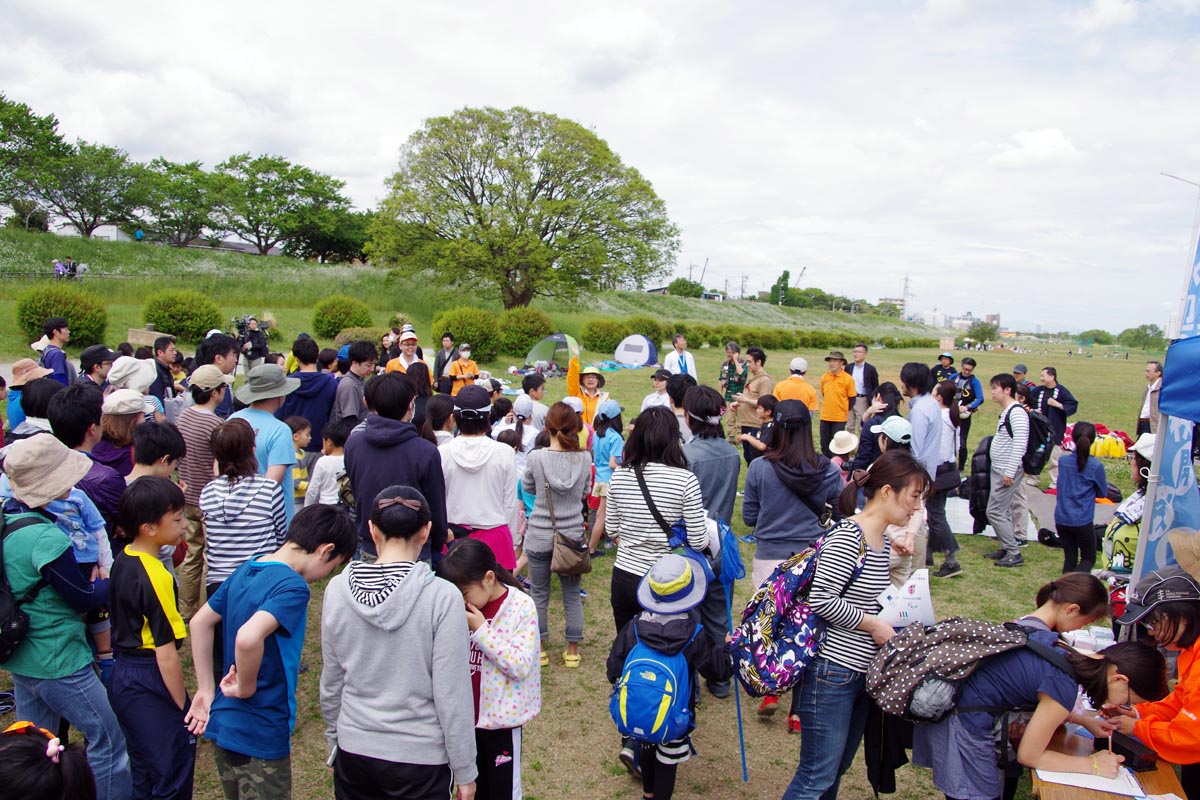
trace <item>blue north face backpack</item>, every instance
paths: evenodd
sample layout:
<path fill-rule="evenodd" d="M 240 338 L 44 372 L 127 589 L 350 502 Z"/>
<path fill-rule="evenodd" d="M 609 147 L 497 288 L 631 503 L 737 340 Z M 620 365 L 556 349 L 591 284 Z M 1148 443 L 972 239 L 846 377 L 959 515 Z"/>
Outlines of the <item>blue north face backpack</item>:
<path fill-rule="evenodd" d="M 637 635 L 635 622 L 636 643 L 627 656 L 619 679 L 614 686 L 610 702 L 610 713 L 620 733 L 642 742 L 661 744 L 682 739 L 695 727 L 691 705 L 692 677 L 684 652 L 703 629 L 698 623 L 688 643 L 675 655 L 665 655 L 644 644 Z"/>

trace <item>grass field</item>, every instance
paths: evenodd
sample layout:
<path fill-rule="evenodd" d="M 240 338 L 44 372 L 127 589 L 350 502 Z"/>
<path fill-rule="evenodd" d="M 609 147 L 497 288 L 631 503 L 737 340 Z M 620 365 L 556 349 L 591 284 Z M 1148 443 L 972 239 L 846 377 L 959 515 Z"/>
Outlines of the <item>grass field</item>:
<path fill-rule="evenodd" d="M 146 291 L 163 284 L 200 286 L 220 304 L 225 315 L 272 310 L 289 336 L 311 327 L 311 306 L 331 280 L 338 290 L 368 298 L 378 324 L 398 309 L 416 318 L 423 333 L 439 308 L 462 301 L 434 290 L 383 279 L 381 272 L 344 267 L 294 266 L 302 262 L 168 250 L 180 273 L 166 274 L 161 260 L 141 262 L 161 249 L 70 240 L 73 257 L 129 276 L 86 283 L 110 302 L 109 339 L 119 342 L 125 328 L 141 326 L 141 302 Z M 551 666 L 543 671 L 543 712 L 525 730 L 524 756 L 525 792 L 530 799 L 641 797 L 617 760 L 617 738 L 607 712 L 609 689 L 602 667 L 614 634 L 607 595 L 612 558 L 601 558 L 583 584 L 590 594 L 585 604 L 586 636 L 580 670 L 562 668 L 563 617 L 557 592 L 551 599 Z M 678 797 L 767 798 L 780 796 L 796 767 L 799 738 L 787 734 L 782 714 L 769 724 L 754 716 L 755 702 L 742 698 L 750 782 L 742 784 L 734 699 L 717 700 L 705 694 L 694 739 L 700 756 L 681 768 Z M 1076 417 L 1132 432 L 1142 389 L 1145 354 L 1123 359 L 1068 357 L 1064 345 L 1054 352 L 1013 354 L 1005 351 L 975 354 L 981 383 L 1019 361 L 1028 364 L 1033 379 L 1043 365 L 1057 366 L 1061 380 L 1081 401 Z M 962 536 L 962 559 L 967 572 L 961 577 L 933 584 L 936 612 L 993 620 L 1008 620 L 1031 609 L 1036 589 L 1059 573 L 1061 554 L 1035 545 L 1026 549 L 1024 569 L 998 570 L 982 557 L 992 544 L 981 537 Z M 649 313 L 665 318 L 821 327 L 827 330 L 851 317 L 825 312 L 801 312 L 756 304 L 718 304 L 608 292 L 582 309 L 545 305 L 556 322 L 573 333 L 591 316 Z M 319 640 L 322 586 L 314 586 L 304 657 L 311 669 L 301 676 L 293 750 L 294 796 L 300 800 L 333 795 L 317 699 L 321 664 Z M 62 239 L 35 237 L 35 243 L 0 232 L 0 273 L 66 254 Z M 0 360 L 28 355 L 27 343 L 15 329 L 14 299 L 31 283 L 25 280 L 0 281 Z M 651 388 L 648 370 L 623 370 L 607 375 L 607 390 L 633 414 Z M 935 352 L 881 350 L 869 355 L 883 379 L 897 382 L 901 364 L 914 360 L 932 364 Z M 195 797 L 216 798 L 222 796 L 208 743 L 200 744 Z M 900 770 L 898 799 L 913 800 L 935 796 L 928 772 L 908 767 Z M 811 383 L 819 380 L 824 352 L 770 352 L 766 370 L 779 380 L 793 355 L 804 355 L 812 366 Z M 870 797 L 861 759 L 843 781 L 843 798 Z M 973 424 L 970 447 L 995 430 L 996 406 L 986 402 Z M 705 382 L 714 384 L 723 352 L 707 348 L 693 351 Z M 1128 493 L 1131 487 L 1127 461 L 1106 462 L 1109 479 Z M 754 588 L 744 580 L 735 593 L 735 615 Z M 547 399 L 558 399 L 566 392 L 563 380 L 551 381 Z M 480 365 L 501 375 L 512 360 Z M 585 360 L 601 359 L 609 354 L 585 353 Z M 745 534 L 737 511 L 733 527 Z M 743 556 L 749 560 L 753 546 L 743 545 Z M 878 335 L 898 335 L 880 327 Z"/>

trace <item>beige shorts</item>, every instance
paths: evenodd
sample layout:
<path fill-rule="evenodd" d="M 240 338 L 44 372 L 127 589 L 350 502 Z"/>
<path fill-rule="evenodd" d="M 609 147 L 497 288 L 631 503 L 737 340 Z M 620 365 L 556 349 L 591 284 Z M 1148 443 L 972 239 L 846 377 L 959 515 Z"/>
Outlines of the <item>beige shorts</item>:
<path fill-rule="evenodd" d="M 605 482 L 596 482 L 593 486 L 591 494 L 593 497 L 602 498 L 609 496 L 609 483 Z"/>

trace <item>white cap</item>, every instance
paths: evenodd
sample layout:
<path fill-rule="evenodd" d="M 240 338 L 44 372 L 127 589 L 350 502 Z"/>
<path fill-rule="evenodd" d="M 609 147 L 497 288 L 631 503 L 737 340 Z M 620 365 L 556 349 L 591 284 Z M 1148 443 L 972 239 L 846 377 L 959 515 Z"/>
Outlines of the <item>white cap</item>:
<path fill-rule="evenodd" d="M 795 372 L 806 373 L 808 370 L 808 362 L 802 357 L 794 357 L 790 363 L 790 371 Z"/>
<path fill-rule="evenodd" d="M 577 413 L 583 413 L 584 407 L 581 399 L 573 396 L 568 396 L 561 401 Z"/>

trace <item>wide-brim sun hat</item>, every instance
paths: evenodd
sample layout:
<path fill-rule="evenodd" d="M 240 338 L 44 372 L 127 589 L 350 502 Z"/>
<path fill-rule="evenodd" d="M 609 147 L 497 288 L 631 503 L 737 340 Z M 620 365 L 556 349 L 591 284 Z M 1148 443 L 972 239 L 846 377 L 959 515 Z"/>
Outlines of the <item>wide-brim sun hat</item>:
<path fill-rule="evenodd" d="M 157 370 L 153 361 L 148 359 L 139 359 L 129 356 L 121 356 L 114 361 L 108 376 L 108 383 L 115 388 L 128 388 L 142 393 L 146 392 L 157 377 Z"/>
<path fill-rule="evenodd" d="M 1169 532 L 1168 539 L 1177 564 L 1194 578 L 1200 581 L 1200 535 L 1194 530 L 1186 528 L 1176 528 Z"/>
<path fill-rule="evenodd" d="M 824 361 L 828 362 L 832 360 L 841 360 L 844 364 L 847 360 L 843 353 L 840 351 L 830 351 L 829 355 L 824 358 Z"/>
<path fill-rule="evenodd" d="M 31 358 L 22 358 L 14 362 L 11 368 L 12 378 L 8 385 L 12 388 L 19 388 L 31 381 L 50 375 L 52 370 L 39 365 Z"/>
<path fill-rule="evenodd" d="M 902 444 L 912 443 L 912 426 L 909 421 L 898 415 L 887 417 L 882 423 L 870 426 L 870 433 L 877 435 L 882 433 L 893 441 Z"/>
<path fill-rule="evenodd" d="M 301 384 L 300 378 L 288 378 L 281 367 L 276 364 L 262 364 L 251 370 L 246 383 L 236 391 L 236 396 L 239 401 L 248 405 L 259 401 L 288 395 L 297 390 Z"/>
<path fill-rule="evenodd" d="M 1173 565 L 1152 572 L 1143 578 L 1127 594 L 1126 610 L 1119 619 L 1120 624 L 1131 624 L 1142 620 L 1158 606 L 1164 603 L 1185 601 L 1192 602 L 1200 601 L 1200 583 L 1180 565 Z"/>
<path fill-rule="evenodd" d="M 4 463 L 4 469 L 9 479 L 13 497 L 31 508 L 39 508 L 64 495 L 88 474 L 92 466 L 92 461 L 86 454 L 68 448 L 53 435 L 42 434 L 16 441 L 7 452 Z"/>
<path fill-rule="evenodd" d="M 853 451 L 858 447 L 859 441 L 859 437 L 853 433 L 843 430 L 834 434 L 829 444 L 829 450 L 837 455 L 845 455 Z"/>
<path fill-rule="evenodd" d="M 673 553 L 668 553 L 660 558 L 641 580 L 637 590 L 637 600 L 642 609 L 655 613 L 666 614 L 682 613 L 696 607 L 703 601 L 707 588 L 707 580 L 703 571 L 693 568 L 689 559 Z"/>
<path fill-rule="evenodd" d="M 580 375 L 581 380 L 584 375 L 594 375 L 598 377 L 598 388 L 604 388 L 606 381 L 605 377 L 599 369 L 593 366 L 589 366 L 581 370 Z"/>

